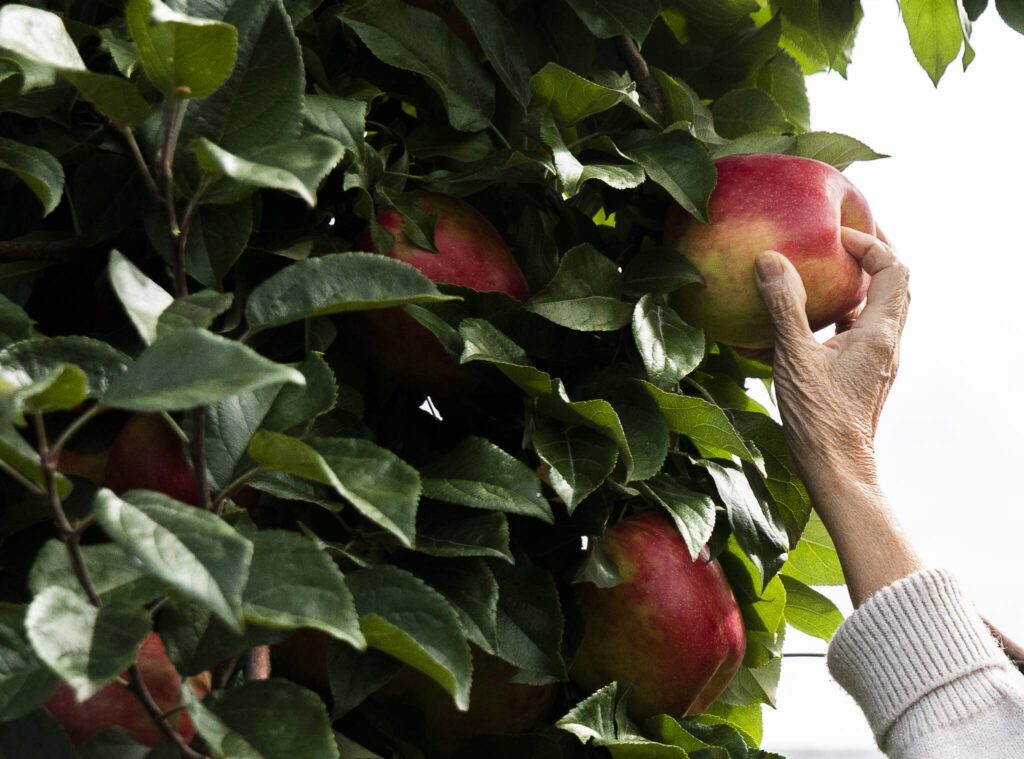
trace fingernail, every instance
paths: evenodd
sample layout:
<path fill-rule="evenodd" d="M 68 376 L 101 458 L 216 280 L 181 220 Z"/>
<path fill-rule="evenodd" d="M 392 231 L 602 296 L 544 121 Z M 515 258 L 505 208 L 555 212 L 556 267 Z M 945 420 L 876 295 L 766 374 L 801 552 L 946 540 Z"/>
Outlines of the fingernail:
<path fill-rule="evenodd" d="M 755 262 L 756 271 L 758 278 L 762 281 L 768 281 L 783 276 L 783 268 L 775 253 L 764 252 L 758 255 Z"/>

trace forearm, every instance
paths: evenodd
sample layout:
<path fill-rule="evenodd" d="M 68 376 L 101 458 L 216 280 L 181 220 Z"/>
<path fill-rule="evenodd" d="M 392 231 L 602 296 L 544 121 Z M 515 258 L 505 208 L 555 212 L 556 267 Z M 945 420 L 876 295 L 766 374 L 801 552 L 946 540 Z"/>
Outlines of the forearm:
<path fill-rule="evenodd" d="M 810 472 L 806 478 L 812 501 L 833 540 L 842 565 L 853 605 L 857 607 L 878 591 L 923 568 L 923 564 L 899 524 L 884 495 L 872 476 L 856 475 L 841 466 Z"/>

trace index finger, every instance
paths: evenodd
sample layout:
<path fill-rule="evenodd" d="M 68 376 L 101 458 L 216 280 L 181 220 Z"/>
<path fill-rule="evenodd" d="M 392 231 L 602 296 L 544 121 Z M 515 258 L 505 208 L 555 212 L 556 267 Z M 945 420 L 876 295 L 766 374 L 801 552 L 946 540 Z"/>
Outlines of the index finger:
<path fill-rule="evenodd" d="M 854 330 L 885 331 L 891 329 L 896 337 L 901 333 L 905 322 L 909 303 L 909 272 L 896 256 L 889 244 L 872 235 L 843 226 L 841 240 L 848 253 L 859 261 L 864 270 L 872 277 L 864 310 L 854 325 Z"/>

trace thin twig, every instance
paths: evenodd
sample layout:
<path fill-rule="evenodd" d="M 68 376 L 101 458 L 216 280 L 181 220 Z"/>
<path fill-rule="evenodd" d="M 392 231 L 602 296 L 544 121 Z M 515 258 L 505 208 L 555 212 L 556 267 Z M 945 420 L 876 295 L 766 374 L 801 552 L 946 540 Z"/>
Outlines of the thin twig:
<path fill-rule="evenodd" d="M 189 747 L 183 736 L 174 729 L 164 716 L 163 712 L 153 698 L 143 680 L 137 665 L 133 664 L 129 669 L 129 687 L 165 736 L 174 743 L 182 755 L 190 759 L 205 759 L 205 756 Z M 186 683 L 181 687 L 188 687 Z"/>
<path fill-rule="evenodd" d="M 108 409 L 98 404 L 97 404 L 82 414 L 76 419 L 63 431 L 51 448 L 51 453 L 57 460 L 65 447 L 79 430 L 96 416 Z"/>
<path fill-rule="evenodd" d="M 86 249 L 84 241 L 77 238 L 53 240 L 0 241 L 0 263 L 31 261 L 64 261 L 72 258 Z"/>
<path fill-rule="evenodd" d="M 197 505 L 204 510 L 211 510 L 211 503 L 209 481 L 206 469 L 205 442 L 205 420 L 206 412 L 205 407 L 197 407 L 190 412 L 192 425 L 192 430 L 190 444 L 191 456 L 196 478 L 196 489 Z"/>
<path fill-rule="evenodd" d="M 246 679 L 251 681 L 258 680 L 266 680 L 270 678 L 271 672 L 271 663 L 269 646 L 264 645 L 251 648 L 247 651 L 245 657 L 244 668 Z"/>
<path fill-rule="evenodd" d="M 660 114 L 664 108 L 664 96 L 660 87 L 652 75 L 648 66 L 634 40 L 627 36 L 621 36 L 616 38 L 617 47 L 620 55 L 626 63 L 632 77 L 636 83 L 638 92 L 649 100 Z"/>
<path fill-rule="evenodd" d="M 264 473 L 269 470 L 262 467 L 255 467 L 239 476 L 222 490 L 214 501 L 211 510 L 218 515 L 222 513 L 224 505 L 227 500 L 232 499 L 235 495 L 243 486 L 256 477 Z"/>
<path fill-rule="evenodd" d="M 46 489 L 38 484 L 29 479 L 4 461 L 0 459 L 0 470 L 7 474 L 28 490 L 38 495 L 46 495 Z"/>
<path fill-rule="evenodd" d="M 131 130 L 127 128 L 118 128 L 118 132 L 122 135 L 128 145 L 130 151 L 153 201 L 158 205 L 162 204 L 161 194 L 154 178 L 143 156 L 140 148 Z"/>

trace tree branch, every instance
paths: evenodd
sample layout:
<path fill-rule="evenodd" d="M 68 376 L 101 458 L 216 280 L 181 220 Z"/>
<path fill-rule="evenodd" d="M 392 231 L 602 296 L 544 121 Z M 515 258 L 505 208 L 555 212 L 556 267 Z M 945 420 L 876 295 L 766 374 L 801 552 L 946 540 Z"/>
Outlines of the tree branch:
<path fill-rule="evenodd" d="M 84 241 L 78 238 L 57 240 L 13 241 L 0 241 L 0 263 L 28 261 L 64 261 L 72 258 L 86 249 Z"/>
<path fill-rule="evenodd" d="M 264 645 L 250 648 L 245 655 L 244 667 L 245 675 L 247 680 L 265 680 L 270 678 L 271 672 L 271 664 L 269 646 Z"/>
<path fill-rule="evenodd" d="M 617 47 L 620 55 L 626 63 L 629 71 L 636 84 L 638 92 L 649 100 L 660 114 L 664 108 L 664 96 L 660 87 L 652 75 L 648 66 L 634 40 L 627 36 L 621 36 L 616 38 Z"/>

